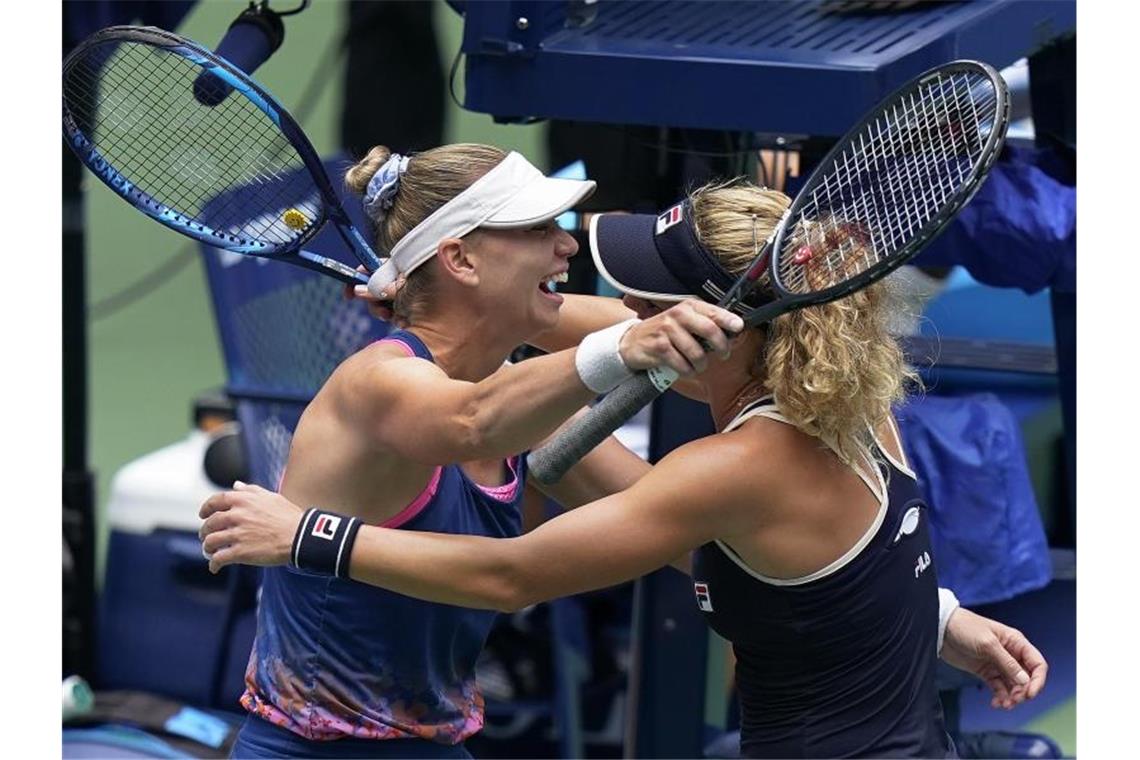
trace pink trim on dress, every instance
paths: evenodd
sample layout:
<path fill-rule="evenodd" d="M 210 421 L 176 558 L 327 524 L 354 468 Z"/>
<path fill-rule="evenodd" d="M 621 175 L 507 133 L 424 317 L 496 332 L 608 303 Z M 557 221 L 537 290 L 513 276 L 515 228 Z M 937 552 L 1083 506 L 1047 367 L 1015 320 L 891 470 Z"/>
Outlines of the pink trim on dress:
<path fill-rule="evenodd" d="M 398 338 L 383 338 L 375 342 L 378 343 L 392 343 L 397 344 L 402 347 L 406 354 L 410 357 L 416 356 L 414 349 L 406 342 Z"/>
<path fill-rule="evenodd" d="M 493 487 L 489 487 L 476 483 L 480 490 L 493 499 L 503 502 L 510 502 L 515 498 L 519 485 L 519 481 L 517 473 L 517 467 L 518 455 L 507 460 L 507 464 L 512 474 L 512 480 L 509 482 L 500 486 Z"/>
<path fill-rule="evenodd" d="M 424 490 L 406 507 L 397 514 L 379 525 L 380 527 L 391 528 L 397 528 L 409 521 L 419 514 L 434 497 L 437 491 L 442 472 L 442 467 L 438 466 L 434 470 L 432 476 Z"/>

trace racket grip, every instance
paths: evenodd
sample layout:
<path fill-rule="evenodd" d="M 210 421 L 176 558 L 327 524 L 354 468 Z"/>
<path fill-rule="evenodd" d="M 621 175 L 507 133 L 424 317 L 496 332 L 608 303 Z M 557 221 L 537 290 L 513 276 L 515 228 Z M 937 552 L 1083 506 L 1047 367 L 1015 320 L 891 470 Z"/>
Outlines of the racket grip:
<path fill-rule="evenodd" d="M 649 372 L 640 372 L 611 392 L 583 416 L 572 421 L 547 444 L 531 452 L 527 460 L 529 472 L 542 484 L 555 484 L 576 463 L 627 421 L 671 386 L 678 376 L 673 370 L 657 368 Z"/>

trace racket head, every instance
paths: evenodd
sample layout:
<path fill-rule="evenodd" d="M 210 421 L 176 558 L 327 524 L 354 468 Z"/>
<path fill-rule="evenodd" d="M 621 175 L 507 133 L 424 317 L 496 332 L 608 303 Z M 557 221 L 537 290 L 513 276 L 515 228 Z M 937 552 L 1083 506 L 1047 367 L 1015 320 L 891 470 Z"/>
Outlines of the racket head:
<path fill-rule="evenodd" d="M 101 30 L 78 45 L 63 63 L 63 128 L 69 145 L 88 168 L 129 203 L 171 229 L 213 246 L 247 255 L 293 258 L 332 215 L 346 218 L 314 149 L 292 117 L 270 95 L 236 67 L 190 40 L 154 27 L 119 26 Z M 235 91 L 215 106 L 204 105 L 194 98 L 194 85 L 204 70 L 213 75 L 200 81 L 198 87 L 231 87 Z"/>
<path fill-rule="evenodd" d="M 931 69 L 896 90 L 833 146 L 806 181 L 771 243 L 767 275 L 772 292 L 789 308 L 832 301 L 877 281 L 910 259 L 933 240 L 977 191 L 1004 144 L 1010 109 L 1008 88 L 998 72 L 983 62 L 960 60 Z"/>

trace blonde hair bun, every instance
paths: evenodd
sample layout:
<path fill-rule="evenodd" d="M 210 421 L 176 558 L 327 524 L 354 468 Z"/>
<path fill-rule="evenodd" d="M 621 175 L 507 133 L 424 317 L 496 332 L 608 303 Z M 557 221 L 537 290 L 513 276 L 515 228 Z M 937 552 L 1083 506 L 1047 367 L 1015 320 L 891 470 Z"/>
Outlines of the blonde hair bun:
<path fill-rule="evenodd" d="M 379 145 L 372 148 L 364 158 L 348 169 L 345 175 L 345 183 L 348 189 L 359 195 L 363 195 L 373 177 L 392 155 L 392 151 L 387 146 Z"/>

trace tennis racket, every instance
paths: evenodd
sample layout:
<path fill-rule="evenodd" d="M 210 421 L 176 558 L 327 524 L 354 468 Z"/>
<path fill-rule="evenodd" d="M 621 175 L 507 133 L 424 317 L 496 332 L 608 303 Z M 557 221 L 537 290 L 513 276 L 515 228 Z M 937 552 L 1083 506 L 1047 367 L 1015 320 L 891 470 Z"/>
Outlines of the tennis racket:
<path fill-rule="evenodd" d="M 154 27 L 117 26 L 101 30 L 78 45 L 63 62 L 63 127 L 66 140 L 82 162 L 101 180 L 132 206 L 170 228 L 203 243 L 236 253 L 288 262 L 352 283 L 367 283 L 367 276 L 342 263 L 302 248 L 330 220 L 361 264 L 372 272 L 381 262 L 347 216 L 311 143 L 285 109 L 241 70 L 190 40 Z M 201 88 L 233 89 L 234 94 L 209 106 L 195 99 L 195 82 Z"/>
<path fill-rule="evenodd" d="M 901 87 L 864 117 L 862 121 L 839 140 L 808 178 L 769 240 L 755 242 L 758 256 L 717 305 L 740 311 L 742 301 L 763 281 L 763 304 L 742 314 L 747 326 L 759 325 L 795 309 L 837 300 L 884 277 L 920 252 L 974 195 L 1001 149 L 1009 119 L 1009 95 L 1004 81 L 992 67 L 975 61 L 957 61 L 928 71 Z M 667 367 L 640 373 L 610 393 L 587 414 L 569 424 L 550 443 L 530 453 L 529 470 L 542 483 L 556 483 L 568 469 L 638 411 L 671 386 L 678 376 Z"/>

